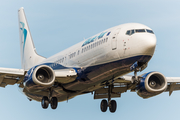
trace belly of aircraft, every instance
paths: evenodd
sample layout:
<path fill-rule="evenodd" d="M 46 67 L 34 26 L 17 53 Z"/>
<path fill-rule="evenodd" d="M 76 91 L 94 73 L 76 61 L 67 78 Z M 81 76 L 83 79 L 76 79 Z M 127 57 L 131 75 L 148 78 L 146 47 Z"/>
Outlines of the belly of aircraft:
<path fill-rule="evenodd" d="M 82 70 L 79 68 L 77 68 L 78 74 L 78 76 L 75 81 L 72 82 L 67 84 L 60 84 L 54 87 L 53 91 L 52 96 L 57 97 L 59 102 L 62 101 L 66 101 L 64 100 L 70 99 L 76 96 L 84 93 L 91 92 L 96 89 L 103 87 L 105 82 L 108 81 L 112 80 L 115 77 L 123 75 L 128 73 L 132 71 L 130 71 L 130 66 L 137 61 L 145 63 L 149 61 L 151 58 L 151 56 L 141 55 L 140 56 L 136 56 L 129 58 L 119 60 L 108 63 L 88 67 Z M 49 96 L 49 91 L 47 90 L 48 91 L 31 92 L 31 93 L 24 89 L 23 91 L 25 95 L 29 98 L 37 101 L 41 101 L 43 95 L 44 96 Z"/>

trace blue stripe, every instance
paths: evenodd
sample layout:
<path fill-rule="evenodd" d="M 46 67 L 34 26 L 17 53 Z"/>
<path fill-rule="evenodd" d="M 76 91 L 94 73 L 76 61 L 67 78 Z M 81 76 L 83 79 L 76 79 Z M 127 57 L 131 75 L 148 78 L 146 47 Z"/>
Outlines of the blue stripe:
<path fill-rule="evenodd" d="M 20 22 L 22 26 L 22 28 L 20 28 L 22 31 L 24 36 L 23 49 L 23 56 L 24 54 L 24 50 L 27 36 L 27 30 L 23 27 L 25 27 L 25 24 L 22 22 Z M 21 37 L 21 39 L 22 39 L 22 38 Z"/>

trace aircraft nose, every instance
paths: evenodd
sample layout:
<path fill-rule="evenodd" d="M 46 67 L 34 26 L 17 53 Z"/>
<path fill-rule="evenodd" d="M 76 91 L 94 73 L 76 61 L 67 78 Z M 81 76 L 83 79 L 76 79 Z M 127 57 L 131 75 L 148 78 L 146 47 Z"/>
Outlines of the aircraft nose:
<path fill-rule="evenodd" d="M 156 40 L 157 42 L 155 35 L 149 35 L 145 37 L 143 37 L 143 41 L 144 41 L 142 45 L 145 46 L 142 48 L 144 48 L 143 52 L 147 55 L 153 55 L 155 50 L 156 44 Z"/>

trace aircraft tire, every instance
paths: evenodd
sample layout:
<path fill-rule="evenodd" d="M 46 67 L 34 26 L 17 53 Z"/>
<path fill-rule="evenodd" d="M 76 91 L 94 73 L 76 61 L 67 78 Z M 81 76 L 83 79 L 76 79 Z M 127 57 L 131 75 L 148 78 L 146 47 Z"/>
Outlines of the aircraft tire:
<path fill-rule="evenodd" d="M 48 97 L 44 96 L 42 99 L 41 104 L 43 109 L 47 109 L 49 105 L 49 101 Z"/>
<path fill-rule="evenodd" d="M 58 105 L 58 99 L 56 97 L 52 97 L 51 100 L 51 107 L 52 109 L 56 109 Z"/>
<path fill-rule="evenodd" d="M 111 100 L 109 104 L 109 109 L 111 113 L 114 113 L 116 111 L 117 105 L 116 101 L 115 100 Z"/>
<path fill-rule="evenodd" d="M 102 112 L 106 112 L 107 110 L 108 105 L 107 100 L 106 101 L 105 99 L 101 101 L 101 106 L 100 107 Z"/>

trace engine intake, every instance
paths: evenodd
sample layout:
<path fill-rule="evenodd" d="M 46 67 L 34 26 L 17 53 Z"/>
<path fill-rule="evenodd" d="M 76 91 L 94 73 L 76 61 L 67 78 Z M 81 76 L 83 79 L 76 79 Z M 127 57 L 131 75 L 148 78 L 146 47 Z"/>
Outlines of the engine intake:
<path fill-rule="evenodd" d="M 158 72 L 153 72 L 149 73 L 145 78 L 145 82 L 144 80 L 145 87 L 148 92 L 160 92 L 165 90 L 167 86 L 167 82 L 166 79 L 163 74 L 162 74 Z"/>
<path fill-rule="evenodd" d="M 159 94 L 166 90 L 167 86 L 167 81 L 164 75 L 158 72 L 148 72 L 150 73 L 146 73 L 140 76 L 141 81 L 138 87 L 138 89 L 137 93 L 140 97 L 144 98 L 148 98 Z"/>
<path fill-rule="evenodd" d="M 32 78 L 33 82 L 37 84 L 38 85 L 46 86 L 50 86 L 54 83 L 55 79 L 55 74 L 52 68 L 46 65 L 40 65 L 42 66 L 38 66 L 37 69 L 36 67 L 33 73 Z"/>

